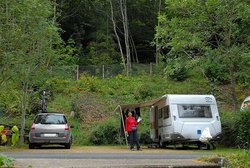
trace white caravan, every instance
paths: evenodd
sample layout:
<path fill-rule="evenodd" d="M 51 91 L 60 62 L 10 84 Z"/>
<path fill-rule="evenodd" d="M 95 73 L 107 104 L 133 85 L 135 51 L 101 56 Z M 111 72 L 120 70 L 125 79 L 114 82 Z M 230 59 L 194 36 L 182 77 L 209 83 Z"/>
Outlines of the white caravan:
<path fill-rule="evenodd" d="M 246 97 L 241 106 L 241 110 L 243 110 L 249 108 L 250 108 L 250 96 Z"/>
<path fill-rule="evenodd" d="M 116 110 L 120 109 L 122 117 L 123 129 L 124 127 L 124 122 L 126 115 L 127 111 L 133 111 L 135 112 L 134 116 L 140 116 L 141 111 L 140 109 L 144 107 L 150 107 L 150 121 L 151 125 L 150 132 L 150 136 L 153 142 L 158 142 L 160 147 L 164 147 L 168 144 L 173 144 L 180 143 L 184 144 L 189 143 L 196 143 L 200 147 L 202 147 L 202 143 L 199 140 L 202 134 L 205 129 L 210 131 L 211 137 L 211 143 L 215 140 L 220 137 L 221 131 L 221 124 L 216 101 L 214 95 L 178 95 L 168 94 L 156 99 L 147 102 L 135 104 L 129 104 L 121 105 L 117 106 Z"/>
<path fill-rule="evenodd" d="M 194 142 L 201 146 L 199 139 L 201 135 L 205 128 L 209 128 L 212 139 L 213 140 L 217 139 L 221 133 L 221 124 L 216 101 L 213 95 L 164 95 L 161 99 L 153 104 L 150 108 L 150 115 L 151 129 L 150 133 L 151 139 L 155 142 L 159 142 L 159 146 L 162 147 L 166 146 L 167 144 L 184 143 Z"/>

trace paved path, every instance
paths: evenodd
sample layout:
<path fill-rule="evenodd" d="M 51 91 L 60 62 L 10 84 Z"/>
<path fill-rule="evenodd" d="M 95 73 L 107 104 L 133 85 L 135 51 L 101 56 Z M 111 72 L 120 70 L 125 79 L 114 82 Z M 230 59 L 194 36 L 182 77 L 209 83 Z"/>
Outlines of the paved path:
<path fill-rule="evenodd" d="M 149 167 L 147 168 L 154 167 L 178 168 L 214 168 L 215 166 L 211 164 L 207 164 L 189 159 L 182 160 L 178 159 L 152 159 L 154 160 L 148 159 L 28 159 L 30 160 L 24 159 L 17 159 L 15 162 L 15 167 L 18 168 L 26 168 L 30 167 L 35 168 L 83 168 L 110 167 L 112 168 L 117 167 L 121 168 L 130 167 Z"/>
<path fill-rule="evenodd" d="M 29 167 L 36 168 L 66 168 L 107 167 L 162 167 L 175 168 L 179 167 L 183 168 L 200 167 L 206 168 L 207 167 L 213 167 L 216 165 L 207 163 L 196 161 L 195 159 L 199 157 L 213 154 L 209 152 L 197 151 L 190 151 L 182 150 L 184 151 L 174 150 L 146 149 L 142 151 L 134 151 L 132 152 L 125 148 L 113 147 L 75 147 L 69 150 L 53 148 L 47 148 L 31 150 L 27 149 L 18 150 L 13 150 L 6 152 L 0 152 L 15 159 L 15 167 L 20 168 L 25 168 Z"/>
<path fill-rule="evenodd" d="M 133 153 L 44 153 L 46 152 L 41 153 L 37 153 L 17 152 L 13 153 L 9 152 L 3 152 L 2 154 L 6 155 L 13 158 L 20 159 L 195 159 L 202 156 L 207 156 L 211 154 L 195 153 L 168 153 L 160 154 L 152 153 L 154 154 L 146 153 L 135 152 Z"/>

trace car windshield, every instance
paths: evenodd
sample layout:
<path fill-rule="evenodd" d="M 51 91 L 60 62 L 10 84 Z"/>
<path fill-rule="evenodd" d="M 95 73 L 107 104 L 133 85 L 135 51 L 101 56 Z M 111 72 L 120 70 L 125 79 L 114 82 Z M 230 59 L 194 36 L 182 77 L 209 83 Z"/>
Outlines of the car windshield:
<path fill-rule="evenodd" d="M 212 116 L 211 109 L 209 105 L 178 105 L 178 109 L 179 117 L 182 118 L 212 118 Z"/>
<path fill-rule="evenodd" d="M 48 114 L 46 115 L 38 115 L 36 119 L 35 120 L 35 124 L 40 124 L 38 123 L 43 124 L 66 124 L 67 122 L 65 116 L 63 115 Z"/>

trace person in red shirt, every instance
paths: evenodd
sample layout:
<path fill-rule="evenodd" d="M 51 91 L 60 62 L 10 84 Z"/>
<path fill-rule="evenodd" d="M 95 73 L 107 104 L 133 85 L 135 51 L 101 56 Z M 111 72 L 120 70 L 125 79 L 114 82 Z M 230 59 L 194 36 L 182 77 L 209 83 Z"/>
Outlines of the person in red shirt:
<path fill-rule="evenodd" d="M 137 124 L 138 126 L 139 122 L 137 122 L 135 118 L 132 116 L 132 112 L 128 112 L 128 117 L 126 119 L 126 134 L 130 135 L 129 136 L 130 146 L 130 150 L 133 151 L 134 149 L 134 143 L 136 144 L 137 148 L 137 150 L 141 150 L 137 134 Z"/>

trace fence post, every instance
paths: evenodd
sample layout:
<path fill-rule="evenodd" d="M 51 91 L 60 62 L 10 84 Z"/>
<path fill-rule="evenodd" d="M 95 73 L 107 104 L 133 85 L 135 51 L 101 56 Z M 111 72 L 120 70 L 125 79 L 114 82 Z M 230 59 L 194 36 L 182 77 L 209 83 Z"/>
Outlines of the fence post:
<path fill-rule="evenodd" d="M 105 76 L 105 72 L 104 65 L 102 65 L 102 77 L 104 80 Z"/>
<path fill-rule="evenodd" d="M 79 65 L 77 65 L 76 69 L 77 67 L 76 72 L 76 80 L 79 80 Z"/>
<path fill-rule="evenodd" d="M 150 61 L 150 75 L 152 75 L 152 63 Z"/>

